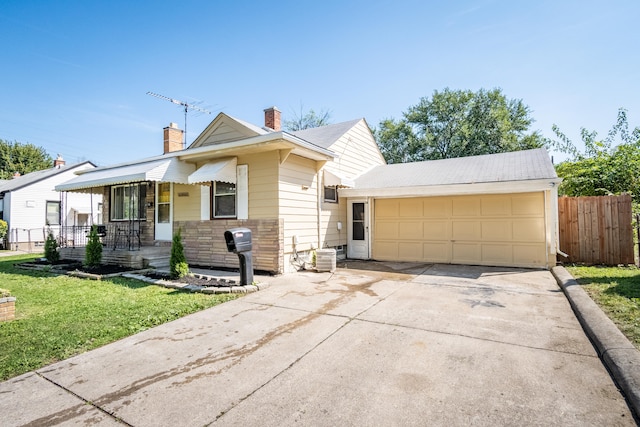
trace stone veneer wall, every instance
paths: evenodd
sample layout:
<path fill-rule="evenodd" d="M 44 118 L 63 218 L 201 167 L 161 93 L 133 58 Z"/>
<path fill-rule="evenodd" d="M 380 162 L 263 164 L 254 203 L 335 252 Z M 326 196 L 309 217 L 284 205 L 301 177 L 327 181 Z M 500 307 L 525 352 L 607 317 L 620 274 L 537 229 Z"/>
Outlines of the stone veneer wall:
<path fill-rule="evenodd" d="M 198 221 L 174 221 L 174 231 L 181 230 L 186 259 L 189 264 L 211 267 L 222 267 L 239 268 L 238 255 L 227 251 L 224 233 L 228 229 L 240 227 L 249 228 L 252 232 L 252 241 L 253 269 L 261 270 L 279 274 L 284 272 L 284 219 L 257 219 L 255 220 L 220 220 Z"/>

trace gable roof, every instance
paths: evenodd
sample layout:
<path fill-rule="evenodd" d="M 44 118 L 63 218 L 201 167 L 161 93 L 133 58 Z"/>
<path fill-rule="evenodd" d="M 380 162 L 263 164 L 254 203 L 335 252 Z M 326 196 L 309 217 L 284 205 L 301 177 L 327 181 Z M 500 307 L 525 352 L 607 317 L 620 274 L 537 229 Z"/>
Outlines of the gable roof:
<path fill-rule="evenodd" d="M 554 168 L 545 149 L 536 149 L 504 153 L 408 163 L 381 165 L 374 168 L 356 179 L 356 188 L 387 188 L 413 186 L 427 186 L 532 180 L 558 178 Z"/>
<path fill-rule="evenodd" d="M 270 131 L 247 122 L 236 118 L 221 112 L 210 123 L 197 137 L 187 149 L 200 147 L 209 145 L 213 145 L 240 140 L 255 136 L 270 134 Z"/>
<path fill-rule="evenodd" d="M 81 163 L 65 166 L 52 168 L 33 172 L 11 179 L 0 182 L 0 192 L 5 192 L 14 191 L 54 176 L 64 172 L 72 170 L 84 165 L 88 164 L 94 167 L 96 166 L 90 161 L 86 161 Z"/>
<path fill-rule="evenodd" d="M 310 128 L 298 131 L 288 132 L 291 134 L 323 148 L 329 148 L 334 143 L 343 135 L 363 119 L 356 119 L 350 121 L 313 128 Z"/>

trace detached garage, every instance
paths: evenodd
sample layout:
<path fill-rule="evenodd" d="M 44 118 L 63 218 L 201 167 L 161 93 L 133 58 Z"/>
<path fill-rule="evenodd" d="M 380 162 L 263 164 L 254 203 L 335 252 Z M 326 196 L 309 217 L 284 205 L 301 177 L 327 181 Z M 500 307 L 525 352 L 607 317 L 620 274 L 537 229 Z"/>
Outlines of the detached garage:
<path fill-rule="evenodd" d="M 541 149 L 507 153 L 432 161 L 378 166 L 355 180 L 355 188 L 342 190 L 340 195 L 348 200 L 348 257 L 389 261 L 414 261 L 443 263 L 548 268 L 555 265 L 557 242 L 557 187 L 560 181 L 546 151 Z"/>

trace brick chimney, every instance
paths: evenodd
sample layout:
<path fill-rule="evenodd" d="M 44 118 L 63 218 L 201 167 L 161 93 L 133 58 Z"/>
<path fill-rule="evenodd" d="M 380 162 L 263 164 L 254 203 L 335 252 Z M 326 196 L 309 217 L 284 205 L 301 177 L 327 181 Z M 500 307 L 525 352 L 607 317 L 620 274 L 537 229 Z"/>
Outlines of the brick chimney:
<path fill-rule="evenodd" d="M 269 128 L 275 131 L 281 131 L 281 113 L 278 109 L 274 106 L 264 110 L 265 116 L 265 127 Z"/>
<path fill-rule="evenodd" d="M 164 128 L 164 154 L 175 151 L 182 150 L 183 148 L 183 130 L 179 129 L 177 124 L 172 122 L 169 126 Z"/>
<path fill-rule="evenodd" d="M 60 167 L 65 165 L 66 162 L 65 161 L 59 153 L 54 161 L 53 166 L 55 168 L 60 168 Z"/>

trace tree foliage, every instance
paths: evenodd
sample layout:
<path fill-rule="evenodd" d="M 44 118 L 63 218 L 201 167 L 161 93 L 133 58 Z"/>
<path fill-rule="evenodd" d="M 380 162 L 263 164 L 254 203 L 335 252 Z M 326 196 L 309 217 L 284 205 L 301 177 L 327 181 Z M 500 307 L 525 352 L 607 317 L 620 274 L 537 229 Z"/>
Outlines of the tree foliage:
<path fill-rule="evenodd" d="M 544 146 L 544 140 L 538 132 L 529 130 L 534 121 L 530 115 L 530 109 L 520 100 L 507 98 L 500 89 L 472 91 L 466 90 L 452 90 L 447 88 L 440 92 L 435 90 L 431 97 L 423 97 L 418 104 L 410 107 L 399 121 L 388 119 L 381 121 L 375 133 L 381 151 L 388 163 L 395 163 L 449 158 L 514 151 Z"/>
<path fill-rule="evenodd" d="M 49 263 L 55 263 L 60 260 L 60 255 L 58 251 L 57 252 L 58 247 L 58 243 L 51 230 L 48 230 L 47 237 L 44 246 L 44 256 Z"/>
<path fill-rule="evenodd" d="M 181 278 L 185 276 L 189 273 L 189 267 L 184 254 L 184 247 L 182 241 L 180 228 L 178 230 L 173 236 L 170 259 L 170 274 L 171 278 L 176 279 Z"/>
<path fill-rule="evenodd" d="M 579 150 L 573 142 L 554 124 L 552 128 L 557 138 L 548 140 L 548 145 L 556 150 L 570 155 L 570 159 L 561 163 L 556 166 L 556 171 L 563 181 L 559 188 L 559 194 L 570 196 L 592 196 L 612 194 L 619 194 L 625 192 L 631 193 L 635 202 L 640 202 L 640 128 L 636 127 L 630 131 L 625 108 L 619 108 L 617 119 L 605 139 L 599 139 L 596 131 L 591 131 L 581 128 L 581 138 L 584 145 L 584 151 Z"/>
<path fill-rule="evenodd" d="M 9 179 L 17 172 L 22 175 L 36 171 L 51 168 L 53 163 L 52 157 L 42 148 L 29 143 L 11 142 L 0 139 L 0 179 Z"/>
<path fill-rule="evenodd" d="M 85 250 L 85 264 L 89 267 L 96 267 L 101 265 L 102 259 L 102 253 L 103 247 L 98 234 L 96 225 L 93 225 L 90 230 L 89 237 Z"/>
<path fill-rule="evenodd" d="M 312 109 L 305 113 L 302 106 L 299 113 L 294 113 L 294 118 L 290 120 L 285 120 L 283 123 L 283 128 L 288 131 L 296 131 L 323 126 L 327 125 L 331 123 L 331 112 L 328 110 L 321 110 L 317 113 Z"/>

